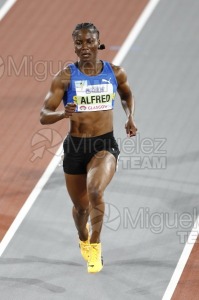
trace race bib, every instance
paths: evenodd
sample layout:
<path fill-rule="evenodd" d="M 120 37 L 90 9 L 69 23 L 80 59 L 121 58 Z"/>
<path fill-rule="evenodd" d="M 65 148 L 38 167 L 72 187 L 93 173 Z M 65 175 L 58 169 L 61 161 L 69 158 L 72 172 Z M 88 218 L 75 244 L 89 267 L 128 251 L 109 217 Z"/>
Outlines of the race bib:
<path fill-rule="evenodd" d="M 78 104 L 77 105 L 77 111 L 91 111 L 108 110 L 113 109 L 113 101 L 115 97 L 115 93 L 113 93 L 113 87 L 111 83 L 104 84 L 88 85 L 86 80 L 84 81 L 76 81 L 75 84 L 76 94 L 73 98 L 74 103 Z"/>

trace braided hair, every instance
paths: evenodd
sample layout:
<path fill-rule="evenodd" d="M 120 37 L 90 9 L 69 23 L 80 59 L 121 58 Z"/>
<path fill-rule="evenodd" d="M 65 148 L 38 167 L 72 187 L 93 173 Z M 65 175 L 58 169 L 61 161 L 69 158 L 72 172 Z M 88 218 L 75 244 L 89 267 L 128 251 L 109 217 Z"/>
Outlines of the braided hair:
<path fill-rule="evenodd" d="M 76 32 L 82 29 L 87 29 L 97 34 L 97 38 L 99 38 L 99 31 L 93 23 L 80 23 L 79 25 L 78 23 L 72 33 L 73 38 L 76 34 Z M 105 49 L 105 45 L 104 44 L 100 44 L 98 48 L 100 50 L 101 50 Z"/>

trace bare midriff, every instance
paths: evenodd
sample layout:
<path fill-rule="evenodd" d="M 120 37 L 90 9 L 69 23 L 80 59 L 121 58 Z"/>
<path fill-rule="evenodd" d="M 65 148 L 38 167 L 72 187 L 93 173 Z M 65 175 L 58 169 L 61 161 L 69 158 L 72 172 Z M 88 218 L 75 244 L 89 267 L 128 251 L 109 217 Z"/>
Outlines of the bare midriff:
<path fill-rule="evenodd" d="M 84 112 L 80 112 L 74 113 L 72 117 L 70 117 L 70 133 L 72 136 L 81 137 L 93 137 L 105 134 L 106 133 L 113 131 L 113 110 L 109 110 L 105 111 Z"/>

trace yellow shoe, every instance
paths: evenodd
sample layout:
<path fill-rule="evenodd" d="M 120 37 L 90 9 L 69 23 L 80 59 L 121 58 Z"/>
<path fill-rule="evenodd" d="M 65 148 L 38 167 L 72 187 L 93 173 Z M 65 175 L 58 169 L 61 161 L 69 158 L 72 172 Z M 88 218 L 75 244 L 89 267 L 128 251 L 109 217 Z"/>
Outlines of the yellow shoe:
<path fill-rule="evenodd" d="M 101 243 L 93 243 L 91 244 L 90 245 L 90 252 L 88 261 L 87 266 L 88 273 L 93 273 L 100 272 L 102 270 L 103 266 L 103 262 L 101 252 Z"/>
<path fill-rule="evenodd" d="M 82 257 L 87 261 L 88 261 L 90 249 L 90 243 L 89 228 L 89 224 L 87 223 L 86 227 L 88 231 L 88 240 L 84 241 L 79 240 L 79 245 Z"/>

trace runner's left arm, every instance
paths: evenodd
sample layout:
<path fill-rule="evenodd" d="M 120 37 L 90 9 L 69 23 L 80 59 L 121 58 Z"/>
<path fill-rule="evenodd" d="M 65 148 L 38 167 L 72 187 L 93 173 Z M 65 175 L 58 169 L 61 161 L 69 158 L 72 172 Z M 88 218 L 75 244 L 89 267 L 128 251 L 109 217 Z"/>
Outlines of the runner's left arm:
<path fill-rule="evenodd" d="M 118 93 L 120 96 L 122 105 L 127 117 L 127 119 L 125 125 L 126 132 L 130 137 L 136 135 L 137 128 L 134 121 L 134 116 L 135 104 L 134 97 L 131 90 L 130 86 L 128 82 L 126 73 L 123 68 L 119 67 L 113 66 L 113 69 L 115 73 L 118 84 L 118 90 L 117 88 Z"/>

